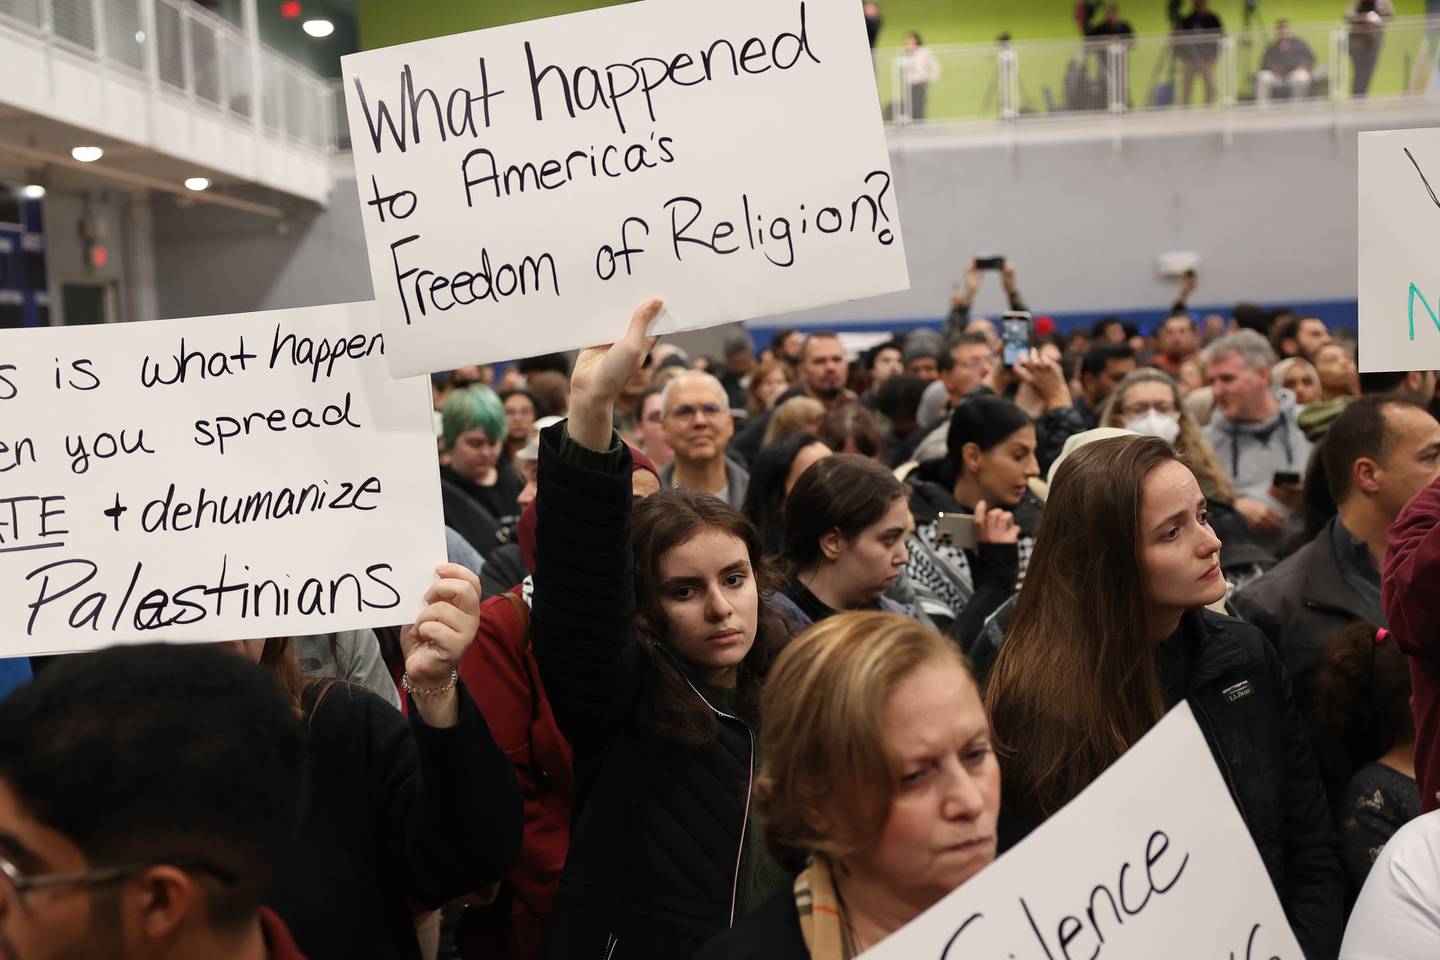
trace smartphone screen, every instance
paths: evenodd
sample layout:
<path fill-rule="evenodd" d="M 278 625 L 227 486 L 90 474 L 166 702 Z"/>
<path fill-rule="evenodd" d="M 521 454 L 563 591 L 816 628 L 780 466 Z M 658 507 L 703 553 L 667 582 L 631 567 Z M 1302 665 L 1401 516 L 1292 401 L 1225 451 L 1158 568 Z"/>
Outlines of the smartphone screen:
<path fill-rule="evenodd" d="M 1005 258 L 1003 256 L 991 255 L 989 256 L 976 256 L 975 261 L 976 269 L 983 270 L 997 271 L 1003 268 Z"/>
<path fill-rule="evenodd" d="M 975 550 L 978 544 L 973 515 L 948 513 L 941 512 L 938 517 L 937 526 L 941 541 L 957 548 L 967 550 Z"/>
<path fill-rule="evenodd" d="M 1003 347 L 1003 362 L 1005 366 L 1012 366 L 1019 362 L 1032 348 L 1032 329 L 1030 314 L 1007 313 L 1002 320 L 1001 329 L 1001 336 Z"/>

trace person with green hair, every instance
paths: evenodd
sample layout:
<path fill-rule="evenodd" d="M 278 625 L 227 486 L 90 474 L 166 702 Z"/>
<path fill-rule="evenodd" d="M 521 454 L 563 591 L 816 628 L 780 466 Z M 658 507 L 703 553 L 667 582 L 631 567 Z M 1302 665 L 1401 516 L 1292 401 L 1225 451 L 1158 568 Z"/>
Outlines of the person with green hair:
<path fill-rule="evenodd" d="M 494 391 L 486 386 L 478 385 L 455 390 L 445 401 L 441 411 L 443 463 L 441 469 L 442 491 L 446 523 L 457 530 L 485 557 L 495 547 L 512 539 L 519 512 L 517 498 L 524 486 L 524 480 L 512 466 L 501 462 L 501 450 L 507 434 L 507 421 L 503 405 Z"/>

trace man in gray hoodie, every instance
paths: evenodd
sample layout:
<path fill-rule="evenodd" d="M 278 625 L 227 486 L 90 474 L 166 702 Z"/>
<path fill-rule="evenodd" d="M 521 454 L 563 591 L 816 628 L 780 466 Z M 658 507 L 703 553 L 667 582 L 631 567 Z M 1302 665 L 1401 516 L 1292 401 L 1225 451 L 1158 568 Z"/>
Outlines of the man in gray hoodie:
<path fill-rule="evenodd" d="M 1300 502 L 1300 484 L 1274 481 L 1277 473 L 1304 476 L 1312 447 L 1299 426 L 1294 395 L 1289 391 L 1270 387 L 1270 368 L 1276 359 L 1268 342 L 1257 332 L 1243 329 L 1214 341 L 1204 352 L 1203 361 L 1215 400 L 1215 412 L 1204 433 L 1238 492 L 1235 505 L 1262 544 L 1278 544 L 1293 508 Z"/>

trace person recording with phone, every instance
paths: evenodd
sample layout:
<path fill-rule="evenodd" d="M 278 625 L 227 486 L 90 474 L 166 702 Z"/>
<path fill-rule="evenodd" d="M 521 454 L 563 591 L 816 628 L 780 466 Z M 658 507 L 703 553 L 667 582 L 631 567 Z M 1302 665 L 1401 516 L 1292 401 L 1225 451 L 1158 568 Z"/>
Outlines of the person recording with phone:
<path fill-rule="evenodd" d="M 1025 313 L 1028 309 L 1019 291 L 1015 268 L 1012 262 L 1003 256 L 986 256 L 971 259 L 965 271 L 963 286 L 958 285 L 950 294 L 950 310 L 944 326 L 944 332 L 947 340 L 953 340 L 966 332 L 974 299 L 982 284 L 985 272 L 999 272 L 1010 310 Z"/>
<path fill-rule="evenodd" d="M 1041 472 L 1036 457 L 1036 428 L 1030 417 L 1015 405 L 994 396 L 977 396 L 960 405 L 951 416 L 947 433 L 948 455 L 922 464 L 907 477 L 910 505 L 917 530 L 908 543 L 909 560 L 905 569 L 922 610 L 967 649 L 989 615 L 1015 591 L 1033 546 L 1033 531 L 1038 526 L 1041 504 L 1028 485 Z M 956 514 L 973 516 L 974 542 L 956 542 L 956 533 L 964 534 L 951 517 Z"/>

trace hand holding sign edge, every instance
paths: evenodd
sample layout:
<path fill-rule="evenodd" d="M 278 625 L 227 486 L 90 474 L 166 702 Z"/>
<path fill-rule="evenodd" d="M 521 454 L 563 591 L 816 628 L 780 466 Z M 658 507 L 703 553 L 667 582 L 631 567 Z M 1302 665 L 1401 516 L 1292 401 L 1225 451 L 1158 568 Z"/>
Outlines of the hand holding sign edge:
<path fill-rule="evenodd" d="M 602 452 L 610 448 L 614 401 L 627 382 L 641 367 L 659 337 L 645 334 L 663 309 L 663 301 L 651 298 L 637 307 L 623 337 L 613 343 L 584 349 L 578 356 L 571 377 L 571 409 L 567 428 L 571 439 L 589 449 Z"/>
<path fill-rule="evenodd" d="M 406 673 L 412 689 L 420 690 L 445 688 L 464 653 L 474 640 L 479 624 L 479 580 L 473 572 L 458 564 L 448 563 L 435 568 L 440 577 L 425 594 L 426 606 L 411 625 L 402 629 L 400 639 Z M 458 693 L 452 685 L 442 693 L 429 695 L 419 692 L 413 694 L 412 701 L 427 725 L 438 728 L 453 727 L 458 721 Z"/>

